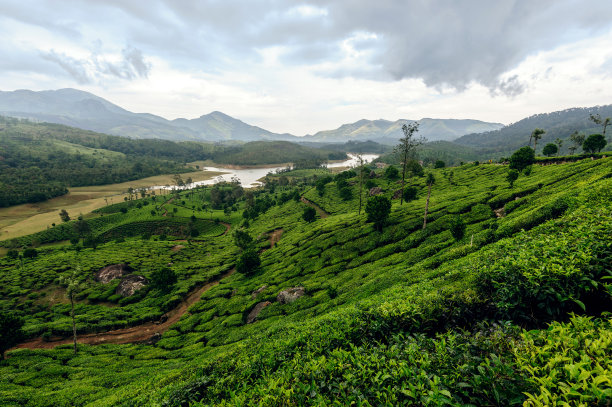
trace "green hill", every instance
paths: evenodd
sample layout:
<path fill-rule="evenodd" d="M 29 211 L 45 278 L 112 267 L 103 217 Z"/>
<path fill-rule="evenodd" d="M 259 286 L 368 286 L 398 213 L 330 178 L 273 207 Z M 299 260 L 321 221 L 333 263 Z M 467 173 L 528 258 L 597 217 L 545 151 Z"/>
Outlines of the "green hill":
<path fill-rule="evenodd" d="M 511 188 L 506 180 L 508 168 L 502 165 L 476 165 L 430 170 L 436 179 L 428 199 L 427 177 L 409 178 L 408 185 L 417 189 L 417 198 L 402 205 L 393 198 L 389 218 L 379 232 L 363 213 L 358 214 L 359 179 L 354 172 L 315 179 L 288 173 L 251 194 L 229 184 L 181 192 L 176 196 L 151 197 L 114 206 L 86 221 L 95 232 L 166 218 L 201 224 L 203 234 L 191 241 L 179 231 L 141 230 L 142 236 L 118 238 L 89 249 L 67 245 L 38 247 L 36 257 L 15 258 L 13 252 L 0 260 L 0 310 L 24 316 L 26 333 L 31 339 L 44 335 L 35 349 L 9 351 L 10 358 L 0 364 L 0 402 L 4 405 L 333 405 L 561 405 L 605 405 L 612 396 L 610 257 L 612 250 L 612 157 L 555 165 L 535 165 L 529 176 L 522 174 Z M 59 279 L 76 269 L 83 287 L 77 297 L 76 326 L 82 341 L 90 341 L 110 329 L 136 328 L 147 321 L 151 330 L 136 344 L 115 344 L 117 335 L 99 336 L 107 344 L 79 345 L 79 353 L 72 353 L 70 307 Z M 128 264 L 134 274 L 153 280 L 156 272 L 166 266 L 176 274 L 177 282 L 159 289 L 149 285 L 130 298 L 116 295 L 117 279 L 106 285 L 92 278 L 99 269 L 112 264 Z M 253 250 L 259 253 L 261 268 L 250 274 L 233 272 L 242 253 L 231 235 L 240 227 L 254 239 Z M 392 199 L 400 185 L 379 171 L 367 179 L 368 188 Z M 200 298 L 159 337 L 153 333 L 192 292 Z M 303 218 L 306 205 L 300 197 L 330 215 L 308 223 Z M 231 224 L 230 234 L 209 229 L 211 217 Z M 287 301 L 286 289 L 303 294 L 293 302 Z M 466 226 L 462 236 L 450 232 L 457 223 Z M 423 229 L 425 201 L 429 201 L 428 225 Z M 54 349 L 52 340 L 67 337 L 67 342 Z"/>

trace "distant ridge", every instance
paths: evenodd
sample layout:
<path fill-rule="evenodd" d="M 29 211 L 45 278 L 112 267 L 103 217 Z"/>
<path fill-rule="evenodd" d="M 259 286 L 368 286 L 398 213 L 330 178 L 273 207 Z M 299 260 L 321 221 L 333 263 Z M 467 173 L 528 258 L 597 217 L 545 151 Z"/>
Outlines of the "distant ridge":
<path fill-rule="evenodd" d="M 386 120 L 367 120 L 363 119 L 351 124 L 346 124 L 335 130 L 321 131 L 312 136 L 298 137 L 287 133 L 279 134 L 245 123 L 221 112 L 215 111 L 192 120 L 181 118 L 171 121 L 156 115 L 145 113 L 133 113 L 91 93 L 75 89 L 65 89 L 41 91 L 21 90 L 8 92 L 0 91 L 0 115 L 24 118 L 67 125 L 93 131 L 133 138 L 156 138 L 172 140 L 219 141 L 239 141 L 243 142 L 269 140 L 278 140 L 300 142 L 321 142 L 332 143 L 370 140 L 391 145 L 396 144 L 401 135 L 401 126 L 411 120 L 398 120 L 394 122 Z M 431 141 L 440 140 L 453 140 L 465 134 L 495 130 L 503 126 L 498 123 L 490 123 L 474 120 L 438 119 L 420 119 L 420 134 Z"/>
<path fill-rule="evenodd" d="M 566 141 L 574 131 L 582 132 L 586 134 L 601 133 L 602 128 L 589 120 L 590 114 L 598 114 L 603 118 L 612 117 L 612 105 L 575 108 L 552 112 L 533 115 L 498 130 L 477 134 L 468 134 L 455 140 L 456 144 L 478 148 L 493 152 L 505 152 L 514 150 L 528 143 L 531 132 L 536 128 L 543 128 L 546 132 L 538 144 L 538 152 L 546 143 L 553 142 L 558 138 Z M 566 142 L 562 147 L 562 152 L 567 152 L 570 143 Z"/>
<path fill-rule="evenodd" d="M 367 120 L 363 119 L 353 123 L 345 124 L 334 130 L 320 131 L 313 135 L 306 135 L 303 141 L 328 142 L 363 141 L 370 140 L 385 144 L 395 145 L 403 134 L 401 129 L 404 124 L 413 122 L 413 120 L 400 119 L 394 122 L 382 119 L 376 120 Z M 429 141 L 450 141 L 469 133 L 477 133 L 501 129 L 504 125 L 500 123 L 491 123 L 468 119 L 438 119 L 424 118 L 416 121 L 420 124 L 418 134 L 424 137 Z"/>

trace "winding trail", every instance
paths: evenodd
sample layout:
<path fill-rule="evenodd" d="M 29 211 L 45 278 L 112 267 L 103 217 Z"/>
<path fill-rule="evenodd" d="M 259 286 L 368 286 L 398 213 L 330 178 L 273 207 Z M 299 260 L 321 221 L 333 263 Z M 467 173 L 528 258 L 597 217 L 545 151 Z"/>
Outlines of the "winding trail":
<path fill-rule="evenodd" d="M 80 344 L 98 345 L 101 344 L 112 344 L 143 343 L 149 341 L 156 334 L 162 334 L 181 318 L 191 306 L 200 300 L 202 294 L 219 283 L 219 281 L 233 274 L 236 269 L 231 270 L 212 281 L 199 288 L 194 290 L 175 308 L 162 316 L 162 322 L 148 322 L 127 328 L 120 329 L 99 333 L 79 334 L 76 341 Z M 59 345 L 72 344 L 73 338 L 52 338 L 48 341 L 43 341 L 42 337 L 38 337 L 21 343 L 10 350 L 21 349 L 51 349 Z"/>
<path fill-rule="evenodd" d="M 162 208 L 167 204 L 173 202 L 175 198 L 173 197 L 166 201 L 162 204 L 161 204 L 159 208 L 161 209 Z M 163 217 L 167 216 L 167 209 L 164 209 L 164 213 L 162 215 Z"/>
<path fill-rule="evenodd" d="M 313 207 L 316 211 L 320 218 L 326 218 L 330 215 L 320 207 L 311 201 L 302 196 L 300 199 L 301 201 L 302 202 L 309 206 Z"/>

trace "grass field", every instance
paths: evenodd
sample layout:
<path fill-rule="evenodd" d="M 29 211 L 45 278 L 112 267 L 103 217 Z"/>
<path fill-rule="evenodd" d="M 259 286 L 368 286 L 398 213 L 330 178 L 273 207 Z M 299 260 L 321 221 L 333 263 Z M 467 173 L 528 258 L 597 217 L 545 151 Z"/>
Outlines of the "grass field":
<path fill-rule="evenodd" d="M 135 189 L 160 185 L 173 185 L 172 175 L 160 175 L 117 184 L 70 188 L 68 194 L 43 202 L 35 204 L 24 204 L 0 209 L 0 240 L 4 240 L 27 235 L 41 231 L 55 223 L 60 223 L 58 212 L 62 209 L 66 209 L 71 216 L 75 217 L 81 214 L 87 214 L 107 204 L 122 202 L 127 195 L 127 189 L 131 187 Z M 217 172 L 197 171 L 180 175 L 185 179 L 191 177 L 194 182 L 210 179 L 222 174 Z"/>

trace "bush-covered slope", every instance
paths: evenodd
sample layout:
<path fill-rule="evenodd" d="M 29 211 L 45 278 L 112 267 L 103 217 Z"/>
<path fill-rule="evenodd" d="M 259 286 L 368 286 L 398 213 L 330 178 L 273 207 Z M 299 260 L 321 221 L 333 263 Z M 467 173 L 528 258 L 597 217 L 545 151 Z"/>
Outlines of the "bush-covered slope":
<path fill-rule="evenodd" d="M 427 189 L 424 178 L 411 178 L 408 184 L 419 188 L 417 199 L 400 206 L 394 199 L 389 220 L 380 233 L 357 210 L 358 185 L 356 176 L 347 180 L 353 198 L 344 201 L 337 193 L 341 177 L 326 183 L 322 195 L 311 185 L 276 186 L 236 200 L 237 212 L 214 213 L 232 224 L 233 231 L 243 225 L 239 214 L 248 207 L 248 228 L 262 259 L 261 270 L 253 275 L 234 273 L 206 292 L 155 345 L 127 345 L 81 346 L 77 356 L 64 347 L 54 350 L 19 350 L 0 366 L 0 399 L 4 404 L 55 405 L 67 404 L 122 405 L 301 405 L 305 404 L 418 405 L 549 405 L 553 400 L 604 406 L 612 391 L 609 316 L 600 312 L 611 310 L 609 279 L 612 249 L 612 160 L 608 158 L 561 165 L 535 166 L 530 176 L 521 176 L 511 189 L 505 180 L 507 168 L 500 165 L 473 165 L 435 170 L 427 229 L 422 228 Z M 26 316 L 28 333 L 34 334 L 57 324 L 69 327 L 65 305 L 52 305 L 35 293 L 49 289 L 78 262 L 84 280 L 105 263 L 128 262 L 146 275 L 170 262 L 179 279 L 172 291 L 162 295 L 152 290 L 132 303 L 113 308 L 82 298 L 76 324 L 81 331 L 102 330 L 110 323 L 135 324 L 134 318 L 155 318 L 200 284 L 234 267 L 239 253 L 230 235 L 205 237 L 177 252 L 170 251 L 172 244 L 159 237 L 103 243 L 96 249 L 76 251 L 65 246 L 43 248 L 35 259 L 0 259 L 4 310 L 25 311 L 36 305 L 36 314 Z M 176 216 L 207 218 L 207 213 L 192 209 L 208 204 L 206 192 L 185 192 L 168 205 L 178 203 Z M 332 215 L 309 224 L 301 218 L 306 205 L 295 200 L 295 189 Z M 276 300 L 280 290 L 303 286 L 306 295 L 287 305 Z M 371 179 L 386 197 L 394 196 L 398 183 L 378 177 Z M 465 236 L 456 240 L 448 230 L 459 215 L 466 226 Z M 269 301 L 252 324 L 245 321 L 256 305 Z M 270 233 L 283 229 L 281 238 L 270 247 Z M 88 293 L 101 292 L 101 287 L 90 283 Z M 144 217 L 150 206 L 132 210 Z"/>

